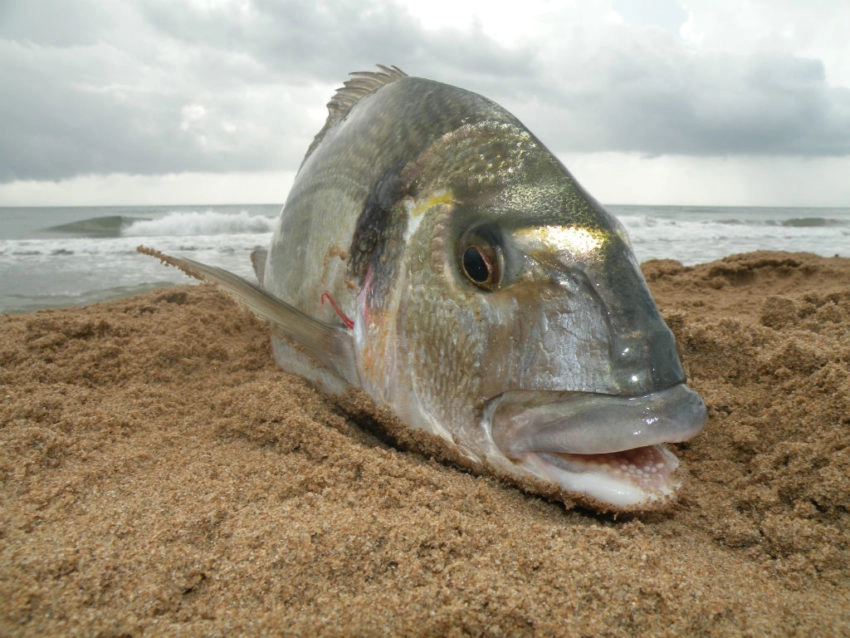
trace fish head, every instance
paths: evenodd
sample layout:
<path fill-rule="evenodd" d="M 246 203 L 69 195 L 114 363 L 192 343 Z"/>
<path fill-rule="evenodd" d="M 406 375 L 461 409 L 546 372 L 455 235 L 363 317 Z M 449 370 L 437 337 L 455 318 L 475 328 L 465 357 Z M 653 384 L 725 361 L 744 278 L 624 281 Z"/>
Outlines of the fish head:
<path fill-rule="evenodd" d="M 484 122 L 453 131 L 400 171 L 394 218 L 383 263 L 374 261 L 360 295 L 361 319 L 356 329 L 364 387 L 390 404 L 402 420 L 445 438 L 468 456 L 509 474 L 552 484 L 557 490 L 611 510 L 639 509 L 668 500 L 678 486 L 676 458 L 661 444 L 688 440 L 701 430 L 707 413 L 700 397 L 686 386 L 674 338 L 655 305 L 622 226 L 582 188 L 557 159 L 520 125 Z"/>

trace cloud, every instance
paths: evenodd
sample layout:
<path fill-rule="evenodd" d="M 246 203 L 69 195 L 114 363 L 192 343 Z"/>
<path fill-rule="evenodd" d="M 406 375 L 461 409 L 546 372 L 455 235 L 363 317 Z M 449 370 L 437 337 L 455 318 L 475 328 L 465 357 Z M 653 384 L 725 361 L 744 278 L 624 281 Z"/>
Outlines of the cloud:
<path fill-rule="evenodd" d="M 192 3 L 152 2 L 132 4 L 115 1 L 107 13 L 93 3 L 80 10 L 90 18 L 79 23 L 45 22 L 45 15 L 64 15 L 24 1 L 9 6 L 0 27 L 0 119 L 14 124 L 0 129 L 0 182 L 22 179 L 61 179 L 93 173 L 163 174 L 182 171 L 247 171 L 296 167 L 325 116 L 324 106 L 349 70 L 373 68 L 375 61 L 385 60 L 415 68 L 419 59 L 429 59 L 432 66 L 453 64 L 455 53 L 464 56 L 469 74 L 486 65 L 494 73 L 520 64 L 482 33 L 443 33 L 431 38 L 410 15 L 393 3 L 253 3 Z"/>
<path fill-rule="evenodd" d="M 0 85 L 4 94 L 0 104 L 1 121 L 14 124 L 0 129 L 0 179 L 58 179 L 94 173 L 162 174 L 181 171 L 256 170 L 298 162 L 311 135 L 305 132 L 297 147 L 287 143 L 286 126 L 300 130 L 316 125 L 303 109 L 294 106 L 292 92 L 286 84 L 276 81 L 251 56 L 208 46 L 187 47 L 155 28 L 131 4 L 115 2 L 103 6 L 123 11 L 105 11 L 95 4 L 81 10 L 88 18 L 79 32 L 62 22 L 67 11 L 56 10 L 53 26 L 48 26 L 50 13 L 36 3 L 20 3 L 11 7 L 19 12 L 0 21 Z M 200 109 L 204 114 L 186 127 L 186 112 Z"/>
<path fill-rule="evenodd" d="M 118 173 L 144 175 L 282 170 L 294 170 L 324 118 L 324 105 L 348 71 L 371 68 L 376 61 L 398 65 L 411 73 L 456 84 L 486 94 L 515 112 L 554 152 L 632 152 L 653 156 L 767 155 L 850 156 L 850 89 L 832 83 L 824 61 L 831 49 L 817 48 L 810 28 L 777 44 L 768 38 L 755 49 L 718 45 L 717 16 L 697 1 L 686 15 L 673 0 L 660 0 L 652 11 L 644 11 L 633 1 L 565 2 L 556 10 L 549 5 L 529 3 L 512 31 L 510 16 L 492 8 L 465 18 L 432 23 L 395 0 L 292 1 L 256 0 L 168 2 L 164 0 L 99 2 L 80 0 L 72 13 L 59 0 L 10 0 L 0 12 L 0 181 L 59 180 L 85 175 Z M 741 12 L 748 17 L 770 18 L 769 7 L 749 2 Z M 784 5 L 778 12 L 784 26 L 797 15 Z"/>
<path fill-rule="evenodd" d="M 743 154 L 840 156 L 850 154 L 850 90 L 826 86 L 821 62 L 787 55 L 719 56 L 660 55 L 629 49 L 608 52 L 596 65 L 597 77 L 583 85 L 566 81 L 550 94 L 541 107 L 548 110 L 540 119 L 560 118 L 563 124 L 551 143 L 559 150 L 608 151 L 631 151 L 646 154 L 726 155 Z"/>

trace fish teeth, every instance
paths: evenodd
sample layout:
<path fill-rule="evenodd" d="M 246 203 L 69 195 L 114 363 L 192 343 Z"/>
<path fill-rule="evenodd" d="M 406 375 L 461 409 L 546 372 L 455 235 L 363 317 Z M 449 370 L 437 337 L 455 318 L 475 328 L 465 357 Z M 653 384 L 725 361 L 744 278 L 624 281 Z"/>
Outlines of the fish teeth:
<path fill-rule="evenodd" d="M 615 453 L 592 455 L 575 455 L 560 453 L 531 453 L 524 455 L 521 462 L 557 482 L 567 491 L 578 492 L 597 500 L 614 504 L 627 509 L 647 503 L 666 500 L 673 494 L 679 484 L 675 477 L 678 461 L 674 455 L 661 445 L 642 447 Z"/>

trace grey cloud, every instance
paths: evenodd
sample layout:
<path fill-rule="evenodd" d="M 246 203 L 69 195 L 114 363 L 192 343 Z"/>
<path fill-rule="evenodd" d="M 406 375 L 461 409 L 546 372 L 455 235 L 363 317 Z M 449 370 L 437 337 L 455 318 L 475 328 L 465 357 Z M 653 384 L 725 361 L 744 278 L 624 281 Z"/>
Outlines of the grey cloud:
<path fill-rule="evenodd" d="M 73 5 L 62 0 L 33 0 L 29 1 L 11 0 L 0 5 L 0 37 L 41 45 L 68 47 L 92 44 L 107 33 L 112 23 L 118 16 L 119 3 L 103 3 L 96 0 L 77 0 Z"/>
<path fill-rule="evenodd" d="M 221 4 L 214 7 L 151 0 L 136 5 L 121 3 L 79 5 L 81 14 L 66 20 L 67 4 L 42 1 L 10 5 L 0 26 L 0 81 L 5 99 L 0 100 L 0 119 L 13 125 L 0 128 L 0 182 L 21 179 L 61 179 L 84 174 L 118 172 L 153 174 L 187 171 L 242 171 L 296 168 L 321 122 L 314 115 L 329 100 L 332 86 L 341 84 L 348 71 L 372 68 L 375 62 L 385 61 L 411 68 L 447 68 L 462 60 L 469 74 L 487 68 L 500 72 L 521 67 L 521 59 L 478 32 L 449 31 L 434 35 L 426 32 L 403 8 L 391 2 L 285 3 L 258 0 L 245 11 L 235 4 Z"/>
<path fill-rule="evenodd" d="M 3 127 L 0 136 L 0 179 L 59 179 L 77 174 L 123 172 L 143 174 L 177 172 L 187 170 L 215 170 L 229 165 L 237 169 L 263 168 L 275 149 L 264 147 L 263 131 L 254 139 L 243 139 L 219 129 L 206 132 L 184 126 L 184 109 L 202 95 L 191 89 L 184 93 L 173 89 L 152 91 L 122 78 L 103 76 L 93 78 L 90 71 L 71 68 L 69 81 L 51 69 L 23 72 L 1 72 L 0 83 L 6 87 L 13 87 L 19 98 L 0 103 L 0 120 L 15 124 Z M 86 67 L 94 62 L 84 55 L 79 64 Z"/>
<path fill-rule="evenodd" d="M 56 0 L 5 2 L 0 13 L 0 182 L 21 179 L 60 179 L 91 173 L 165 174 L 170 172 L 296 169 L 310 140 L 321 125 L 322 107 L 348 71 L 372 68 L 374 62 L 397 64 L 410 73 L 455 84 L 483 93 L 510 108 L 555 152 L 616 150 L 651 154 L 723 155 L 732 154 L 850 155 L 850 90 L 828 86 L 821 62 L 788 55 L 746 57 L 696 55 L 683 50 L 675 37 L 658 29 L 621 31 L 609 42 L 580 37 L 580 30 L 559 32 L 546 41 L 521 40 L 509 47 L 475 28 L 428 31 L 394 0 L 224 3 L 205 6 L 161 0 L 74 3 L 74 12 Z"/>
<path fill-rule="evenodd" d="M 430 71 L 462 68 L 466 74 L 519 75 L 526 72 L 532 60 L 530 51 L 508 49 L 476 29 L 464 31 L 456 29 L 429 32 L 399 3 L 388 0 L 340 0 L 333 2 L 254 0 L 251 12 L 225 6 L 219 12 L 206 12 L 184 5 L 177 6 L 166 0 L 156 0 L 145 5 L 145 12 L 150 21 L 169 36 L 190 44 L 204 44 L 248 53 L 277 76 L 288 81 L 319 80 L 339 84 L 350 71 L 372 68 L 377 62 Z"/>
<path fill-rule="evenodd" d="M 639 49 L 604 53 L 589 74 L 536 87 L 541 97 L 524 120 L 538 129 L 542 138 L 556 151 L 630 151 L 651 155 L 674 154 L 697 155 L 774 155 L 841 156 L 850 154 L 850 90 L 827 85 L 822 62 L 789 55 L 691 57 L 670 52 L 662 56 Z"/>

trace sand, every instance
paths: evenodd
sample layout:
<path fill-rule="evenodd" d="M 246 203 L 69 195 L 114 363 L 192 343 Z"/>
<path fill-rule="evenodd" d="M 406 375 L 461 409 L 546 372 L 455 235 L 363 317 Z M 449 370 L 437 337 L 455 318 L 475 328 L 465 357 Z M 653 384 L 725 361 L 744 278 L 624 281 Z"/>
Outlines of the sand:
<path fill-rule="evenodd" d="M 677 505 L 665 513 L 613 517 L 552 502 L 379 440 L 302 381 L 273 366 L 265 327 L 212 288 L 184 286 L 84 308 L 0 317 L 0 635 L 112 635 L 167 634 L 216 636 L 275 634 L 330 635 L 848 635 L 850 631 L 850 260 L 763 251 L 689 268 L 668 260 L 644 263 L 644 270 L 663 315 L 676 334 L 690 382 L 710 409 L 706 431 L 690 443 L 672 446 L 690 473 Z"/>

